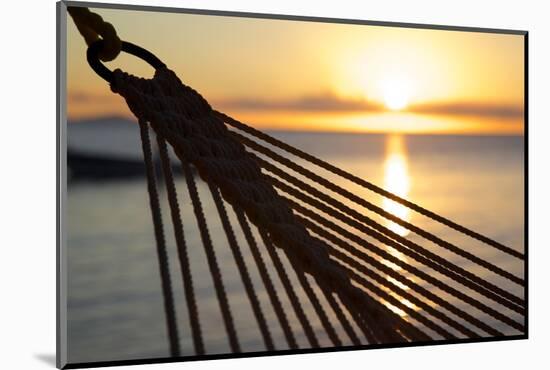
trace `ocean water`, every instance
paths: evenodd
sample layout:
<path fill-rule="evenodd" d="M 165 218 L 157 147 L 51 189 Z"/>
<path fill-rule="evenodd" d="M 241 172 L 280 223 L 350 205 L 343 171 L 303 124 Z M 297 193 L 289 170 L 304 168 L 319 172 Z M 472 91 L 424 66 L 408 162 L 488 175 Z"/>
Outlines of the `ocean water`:
<path fill-rule="evenodd" d="M 71 181 L 68 187 L 68 301 L 69 362 L 81 362 L 164 357 L 169 356 L 159 274 L 145 178 L 105 182 Z M 446 136 L 415 135 L 403 136 L 356 134 L 271 132 L 277 137 L 373 183 L 394 192 L 519 251 L 524 251 L 524 149 L 522 136 Z M 229 346 L 186 187 L 182 178 L 177 178 L 177 185 L 200 317 L 207 353 L 228 353 Z M 243 351 L 262 351 L 264 345 L 216 211 L 205 183 L 197 179 L 215 248 Z M 519 261 L 383 199 L 366 190 L 311 166 L 317 173 L 388 210 L 523 278 L 523 264 Z M 161 191 L 169 257 L 183 355 L 193 355 L 193 350 L 181 278 L 165 194 Z M 69 128 L 69 147 L 91 150 L 110 150 L 118 155 L 123 147 L 126 155 L 140 155 L 136 127 L 101 140 L 88 140 L 96 129 L 83 126 L 79 129 Z M 495 275 L 382 219 L 377 219 L 394 231 L 522 297 L 522 288 Z M 287 349 L 284 338 L 246 243 L 236 226 L 237 236 L 277 348 Z M 273 268 L 269 269 L 301 348 L 309 347 Z M 304 304 L 322 346 L 332 345 L 310 306 Z M 461 305 L 471 314 L 509 334 L 518 333 L 475 309 Z M 335 327 L 346 346 L 351 344 L 341 327 Z M 453 298 L 441 293 L 442 297 L 459 305 Z M 521 317 L 502 309 L 520 322 Z M 431 285 L 416 281 L 430 290 Z M 268 253 L 261 249 L 266 261 Z M 301 299 L 306 295 L 297 291 Z"/>

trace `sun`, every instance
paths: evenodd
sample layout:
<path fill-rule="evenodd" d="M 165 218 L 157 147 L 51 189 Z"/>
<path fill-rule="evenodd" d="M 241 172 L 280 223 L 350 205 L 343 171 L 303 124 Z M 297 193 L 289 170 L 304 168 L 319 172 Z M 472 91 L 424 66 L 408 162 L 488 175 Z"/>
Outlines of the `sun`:
<path fill-rule="evenodd" d="M 384 93 L 384 102 L 387 107 L 392 110 L 397 111 L 402 110 L 407 107 L 408 103 L 408 96 L 401 91 L 396 90 L 392 90 Z"/>
<path fill-rule="evenodd" d="M 384 103 L 388 109 L 395 111 L 403 110 L 407 107 L 409 103 L 410 93 L 410 87 L 406 80 L 402 79 L 391 78 L 384 80 L 381 84 L 381 88 L 382 98 Z"/>

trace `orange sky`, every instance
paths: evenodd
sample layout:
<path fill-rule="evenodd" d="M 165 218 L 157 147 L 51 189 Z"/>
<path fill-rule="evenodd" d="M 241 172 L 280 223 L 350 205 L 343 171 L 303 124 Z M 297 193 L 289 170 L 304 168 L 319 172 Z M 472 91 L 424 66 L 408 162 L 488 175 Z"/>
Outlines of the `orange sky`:
<path fill-rule="evenodd" d="M 336 24 L 120 10 L 91 9 L 113 24 L 121 38 L 140 45 L 152 51 L 180 76 L 183 82 L 195 88 L 217 108 L 261 128 L 303 130 L 352 131 L 370 132 L 523 134 L 524 60 L 524 41 L 522 35 L 510 35 L 373 26 Z M 131 116 L 121 97 L 113 94 L 106 83 L 88 67 L 85 57 L 85 43 L 70 18 L 68 24 L 68 115 L 70 120 L 111 115 Z M 120 55 L 109 67 L 117 67 L 144 77 L 152 76 L 152 70 L 144 63 L 129 55 Z"/>

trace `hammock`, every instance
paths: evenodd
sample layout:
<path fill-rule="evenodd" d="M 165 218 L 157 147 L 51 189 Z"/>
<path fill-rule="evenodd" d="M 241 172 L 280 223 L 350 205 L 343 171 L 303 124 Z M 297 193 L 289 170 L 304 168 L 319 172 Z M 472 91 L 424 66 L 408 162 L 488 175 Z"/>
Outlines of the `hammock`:
<path fill-rule="evenodd" d="M 113 59 L 121 50 L 142 58 L 156 69 L 152 79 L 139 78 L 119 70 L 110 71 L 98 60 L 108 41 L 92 37 L 87 51 L 90 66 L 109 83 L 113 92 L 121 95 L 138 120 L 147 175 L 147 182 L 159 262 L 169 343 L 172 356 L 180 356 L 179 336 L 157 183 L 149 128 L 155 133 L 177 249 L 194 350 L 198 356 L 206 352 L 188 256 L 188 250 L 170 162 L 169 147 L 174 151 L 182 167 L 231 351 L 237 353 L 242 351 L 239 336 L 191 166 L 195 167 L 207 185 L 216 208 L 266 349 L 276 350 L 270 328 L 280 324 L 289 349 L 298 349 L 297 335 L 304 333 L 310 348 L 320 348 L 319 339 L 311 324 L 313 311 L 333 345 L 388 344 L 502 336 L 507 332 L 524 333 L 525 299 L 438 255 L 431 245 L 443 248 L 523 288 L 523 279 L 385 210 L 290 159 L 293 155 L 312 168 L 319 168 L 398 203 L 451 229 L 522 261 L 525 256 L 515 250 L 393 194 L 347 172 L 215 110 L 199 93 L 186 85 L 154 55 L 135 45 L 122 41 L 118 52 L 110 54 Z M 268 322 L 244 258 L 245 253 L 250 253 L 276 316 L 277 324 Z M 375 214 L 411 231 L 429 242 L 429 246 L 419 244 L 398 234 L 376 220 Z M 287 296 L 299 324 L 292 327 L 280 296 Z M 68 8 L 75 20 L 86 18 L 86 8 Z M 247 250 L 239 245 L 235 229 L 246 237 Z M 414 266 L 390 252 L 394 250 L 415 261 Z M 472 313 L 472 308 L 494 320 L 481 320 Z M 275 289 L 274 279 L 279 279 L 285 289 L 281 293 Z M 235 214 L 237 223 L 232 223 L 227 207 Z M 276 277 L 269 273 L 268 266 L 274 266 Z M 304 291 L 307 302 L 300 298 L 299 291 Z"/>

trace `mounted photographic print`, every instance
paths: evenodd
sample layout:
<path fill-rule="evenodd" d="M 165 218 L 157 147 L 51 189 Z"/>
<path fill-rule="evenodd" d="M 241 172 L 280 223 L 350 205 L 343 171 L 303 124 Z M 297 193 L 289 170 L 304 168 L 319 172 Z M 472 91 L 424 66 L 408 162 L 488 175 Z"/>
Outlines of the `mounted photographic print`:
<path fill-rule="evenodd" d="M 134 6 L 60 2 L 58 10 L 58 367 L 67 368 L 442 344 L 527 338 L 526 230 L 527 116 L 526 74 L 527 32 L 519 31 Z"/>

